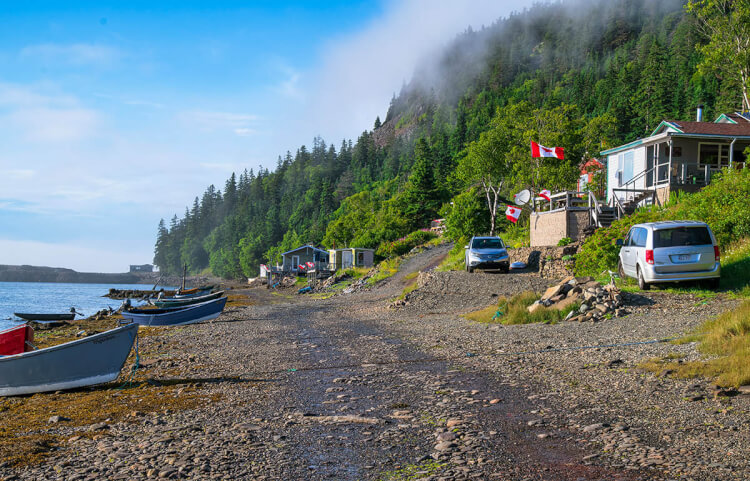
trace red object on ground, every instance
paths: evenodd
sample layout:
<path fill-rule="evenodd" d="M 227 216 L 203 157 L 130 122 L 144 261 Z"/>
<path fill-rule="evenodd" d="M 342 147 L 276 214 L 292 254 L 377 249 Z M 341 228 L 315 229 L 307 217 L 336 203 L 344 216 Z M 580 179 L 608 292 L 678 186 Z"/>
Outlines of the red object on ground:
<path fill-rule="evenodd" d="M 33 329 L 27 325 L 21 325 L 0 332 L 0 355 L 4 356 L 18 354 L 32 350 L 31 346 L 27 345 L 26 341 L 33 342 Z"/>

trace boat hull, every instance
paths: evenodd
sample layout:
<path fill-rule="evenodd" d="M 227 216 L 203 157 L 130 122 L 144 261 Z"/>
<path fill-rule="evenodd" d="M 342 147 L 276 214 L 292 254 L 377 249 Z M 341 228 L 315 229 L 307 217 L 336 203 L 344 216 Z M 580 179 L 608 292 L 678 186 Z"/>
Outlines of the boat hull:
<path fill-rule="evenodd" d="M 170 308 L 154 309 L 136 309 L 129 311 L 125 311 L 121 314 L 124 319 L 128 319 L 135 323 L 146 326 L 172 326 L 190 324 L 213 319 L 219 316 L 222 312 L 227 300 L 226 296 L 221 298 L 187 306 Z"/>
<path fill-rule="evenodd" d="M 75 316 L 75 313 L 44 314 L 24 313 L 14 313 L 14 315 L 20 318 L 30 321 L 54 321 L 67 320 L 65 321 L 73 320 Z"/>
<path fill-rule="evenodd" d="M 11 396 L 68 389 L 110 382 L 117 378 L 131 350 L 137 334 L 138 325 L 129 325 L 56 346 L 6 357 L 0 357 L 0 396 Z"/>
<path fill-rule="evenodd" d="M 218 292 L 202 296 L 191 298 L 165 298 L 152 302 L 156 307 L 161 308 L 180 307 L 199 303 L 219 298 L 224 295 L 224 291 Z"/>

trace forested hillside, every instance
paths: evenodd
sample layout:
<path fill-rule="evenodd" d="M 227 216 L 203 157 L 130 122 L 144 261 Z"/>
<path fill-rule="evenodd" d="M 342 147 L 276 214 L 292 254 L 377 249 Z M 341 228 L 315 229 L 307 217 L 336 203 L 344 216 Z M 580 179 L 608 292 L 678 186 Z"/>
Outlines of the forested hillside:
<path fill-rule="evenodd" d="M 180 272 L 184 262 L 193 273 L 208 268 L 216 275 L 231 278 L 257 275 L 259 263 L 277 263 L 279 253 L 304 243 L 375 248 L 428 225 L 429 219 L 446 214 L 453 236 L 489 230 L 490 219 L 480 179 L 491 174 L 504 196 L 526 186 L 560 189 L 574 187 L 580 162 L 599 155 L 599 150 L 646 135 L 663 119 L 692 119 L 697 103 L 705 104 L 707 117 L 740 108 L 730 80 L 698 73 L 701 39 L 694 21 L 679 1 L 603 0 L 541 4 L 477 31 L 467 30 L 450 44 L 441 57 L 418 65 L 413 80 L 394 96 L 383 120 L 379 118 L 355 140 L 333 145 L 317 137 L 310 148 L 303 146 L 278 158 L 275 169 L 250 170 L 229 178 L 221 191 L 212 185 L 183 215 L 159 224 L 154 261 L 164 273 Z M 566 159 L 534 164 L 529 155 L 529 140 L 566 148 Z"/>

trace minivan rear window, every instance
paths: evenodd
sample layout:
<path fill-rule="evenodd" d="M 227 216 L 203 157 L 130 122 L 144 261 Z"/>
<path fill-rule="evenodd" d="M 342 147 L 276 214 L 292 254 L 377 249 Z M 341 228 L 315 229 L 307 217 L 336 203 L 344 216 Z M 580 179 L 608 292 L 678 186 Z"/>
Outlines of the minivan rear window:
<path fill-rule="evenodd" d="M 654 231 L 654 248 L 669 247 L 700 245 L 710 245 L 713 243 L 707 227 L 675 227 L 677 228 L 663 229 Z"/>

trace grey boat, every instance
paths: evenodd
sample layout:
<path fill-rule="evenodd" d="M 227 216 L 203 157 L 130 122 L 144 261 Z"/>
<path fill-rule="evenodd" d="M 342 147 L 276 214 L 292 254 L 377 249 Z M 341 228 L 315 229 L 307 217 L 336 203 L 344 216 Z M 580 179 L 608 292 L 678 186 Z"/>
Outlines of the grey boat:
<path fill-rule="evenodd" d="M 0 357 L 0 396 L 9 396 L 68 389 L 109 382 L 117 378 L 131 350 L 137 334 L 138 324 L 130 324 L 85 338 L 51 347 L 9 356 Z"/>

